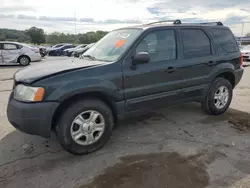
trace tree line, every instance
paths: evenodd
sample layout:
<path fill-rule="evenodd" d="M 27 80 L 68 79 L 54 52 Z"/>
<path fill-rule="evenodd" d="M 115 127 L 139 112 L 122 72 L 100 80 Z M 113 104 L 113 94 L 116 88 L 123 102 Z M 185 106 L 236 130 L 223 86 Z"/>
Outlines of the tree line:
<path fill-rule="evenodd" d="M 44 30 L 40 28 L 34 27 L 32 27 L 26 30 L 5 29 L 0 29 L 0 41 L 13 41 L 25 43 L 31 43 L 40 45 L 41 44 L 52 44 L 50 45 L 61 43 L 85 44 L 96 42 L 99 40 L 109 32 L 103 31 L 89 32 L 82 34 L 76 34 L 78 35 L 72 34 L 67 34 L 58 32 L 54 32 L 49 34 L 45 34 Z"/>

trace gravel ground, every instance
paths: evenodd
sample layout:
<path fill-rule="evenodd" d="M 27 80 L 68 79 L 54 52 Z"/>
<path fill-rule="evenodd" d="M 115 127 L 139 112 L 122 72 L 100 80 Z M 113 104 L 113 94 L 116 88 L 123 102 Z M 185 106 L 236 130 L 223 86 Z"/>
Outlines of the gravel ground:
<path fill-rule="evenodd" d="M 0 176 L 0 188 L 26 187 L 31 188 L 43 188 L 53 187 L 72 188 L 76 187 L 85 188 L 111 188 L 115 187 L 124 188 L 149 188 L 183 187 L 188 188 L 220 188 L 224 187 L 237 188 L 250 188 L 250 133 L 248 128 L 250 124 L 250 75 L 250 68 L 245 68 L 244 77 L 236 88 L 230 110 L 222 116 L 209 116 L 200 111 L 200 104 L 192 103 L 151 112 L 142 116 L 120 122 L 114 131 L 112 138 L 100 151 L 84 156 L 74 156 L 64 151 L 57 142 L 55 138 L 45 139 L 35 136 L 27 135 L 16 130 L 7 122 L 6 111 L 7 100 L 12 86 L 12 75 L 21 67 L 0 67 Z M 64 57 L 56 58 L 47 58 L 40 63 L 64 59 Z"/>

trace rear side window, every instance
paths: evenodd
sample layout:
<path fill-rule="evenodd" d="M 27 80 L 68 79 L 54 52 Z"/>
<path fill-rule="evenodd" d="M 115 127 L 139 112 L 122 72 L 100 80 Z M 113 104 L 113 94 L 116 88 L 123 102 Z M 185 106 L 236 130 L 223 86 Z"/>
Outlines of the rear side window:
<path fill-rule="evenodd" d="M 216 40 L 222 47 L 226 52 L 234 52 L 238 51 L 238 46 L 236 41 L 232 33 L 229 29 L 214 28 L 212 29 L 211 29 L 213 37 L 214 35 L 214 40 Z"/>
<path fill-rule="evenodd" d="M 3 49 L 6 50 L 16 50 L 17 48 L 18 47 L 14 44 L 3 44 Z"/>
<path fill-rule="evenodd" d="M 195 58 L 200 57 L 212 55 L 211 44 L 210 40 L 204 31 L 200 29 L 181 29 L 180 32 L 182 37 L 183 47 L 183 52 L 184 58 Z"/>

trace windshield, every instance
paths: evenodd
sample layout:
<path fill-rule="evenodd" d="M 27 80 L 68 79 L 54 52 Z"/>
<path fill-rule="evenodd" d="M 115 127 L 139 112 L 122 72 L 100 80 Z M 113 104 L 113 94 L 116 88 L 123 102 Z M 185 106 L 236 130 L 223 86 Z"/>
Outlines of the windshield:
<path fill-rule="evenodd" d="M 246 46 L 242 49 L 245 50 L 250 50 L 250 45 Z"/>
<path fill-rule="evenodd" d="M 132 43 L 135 39 L 142 31 L 142 29 L 122 29 L 120 30 L 116 30 L 109 33 L 94 45 L 88 51 L 84 53 L 84 56 L 88 57 L 93 57 L 93 59 L 101 61 L 116 61 L 125 51 Z"/>

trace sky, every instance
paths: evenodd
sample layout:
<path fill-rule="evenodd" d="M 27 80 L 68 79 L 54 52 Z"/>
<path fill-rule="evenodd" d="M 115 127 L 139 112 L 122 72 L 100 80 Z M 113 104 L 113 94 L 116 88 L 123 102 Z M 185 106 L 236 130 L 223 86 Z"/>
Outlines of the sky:
<path fill-rule="evenodd" d="M 63 0 L 44 0 L 40 1 L 32 0 L 0 0 L 0 27 L 5 28 L 18 29 L 22 30 L 34 26 L 39 27 L 44 29 L 47 34 L 55 31 L 69 33 L 84 33 L 90 31 L 102 30 L 109 31 L 120 27 L 162 20 L 180 19 L 184 22 L 223 21 L 223 23 L 231 28 L 235 35 L 240 36 L 242 29 L 242 22 L 245 22 L 244 27 L 244 34 L 250 31 L 250 0 L 163 0 Z"/>

